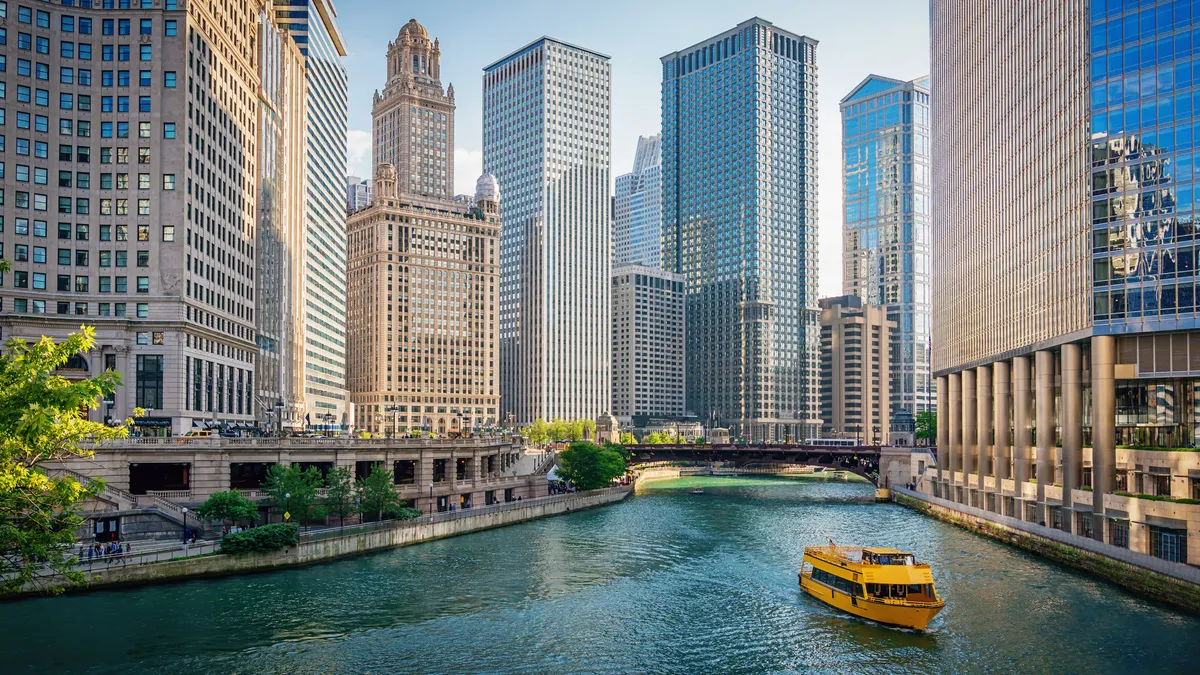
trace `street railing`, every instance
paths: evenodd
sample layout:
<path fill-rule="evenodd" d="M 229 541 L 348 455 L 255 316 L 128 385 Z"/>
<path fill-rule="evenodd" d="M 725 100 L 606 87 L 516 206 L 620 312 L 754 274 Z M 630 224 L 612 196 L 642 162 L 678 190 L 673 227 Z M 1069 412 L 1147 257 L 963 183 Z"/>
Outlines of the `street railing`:
<path fill-rule="evenodd" d="M 166 437 L 145 437 L 105 440 L 80 444 L 87 447 L 154 446 L 172 447 L 183 446 L 251 448 L 284 449 L 294 447 L 374 447 L 385 448 L 478 447 L 502 444 L 525 444 L 519 436 L 496 435 L 481 437 L 459 438 L 419 438 L 297 437 L 189 437 L 182 436 Z"/>

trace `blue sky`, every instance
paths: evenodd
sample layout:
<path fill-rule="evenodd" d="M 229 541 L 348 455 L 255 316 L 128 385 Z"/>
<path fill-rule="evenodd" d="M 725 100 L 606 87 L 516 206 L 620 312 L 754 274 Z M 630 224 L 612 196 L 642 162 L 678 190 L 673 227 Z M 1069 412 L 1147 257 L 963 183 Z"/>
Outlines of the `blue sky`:
<path fill-rule="evenodd" d="M 340 27 L 348 45 L 350 157 L 349 172 L 370 176 L 371 95 L 384 84 L 386 46 L 410 18 L 416 18 L 441 42 L 443 84 L 454 83 L 456 95 L 456 192 L 471 192 L 481 167 L 481 73 L 484 66 L 545 34 L 608 54 L 613 64 L 613 171 L 616 176 L 630 170 L 638 136 L 660 131 L 660 57 L 729 28 L 753 16 L 763 17 L 781 28 L 818 39 L 820 258 L 821 295 L 840 295 L 841 192 L 839 100 L 870 73 L 911 80 L 929 70 L 928 0 L 877 0 L 649 1 L 445 0 L 417 3 L 374 0 L 336 0 Z"/>

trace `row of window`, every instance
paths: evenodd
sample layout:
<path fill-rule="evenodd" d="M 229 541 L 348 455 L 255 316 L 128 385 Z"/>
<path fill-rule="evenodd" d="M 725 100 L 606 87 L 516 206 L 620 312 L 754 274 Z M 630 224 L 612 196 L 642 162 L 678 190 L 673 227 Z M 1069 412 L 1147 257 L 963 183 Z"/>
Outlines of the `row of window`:
<path fill-rule="evenodd" d="M 19 235 L 27 235 L 31 234 L 35 237 L 47 237 L 48 221 L 17 218 L 14 222 L 14 232 Z M 115 241 L 128 241 L 129 226 L 124 224 L 100 224 L 99 229 L 99 241 L 113 241 L 115 232 Z M 90 234 L 90 225 L 85 223 L 74 224 L 74 239 L 81 241 L 88 241 Z M 72 223 L 59 222 L 57 229 L 59 240 L 72 240 Z M 137 241 L 151 241 L 150 233 L 152 226 L 147 224 L 136 225 Z M 175 225 L 161 225 L 162 241 L 171 242 L 175 240 Z M 0 232 L 4 231 L 4 217 L 0 215 Z M 0 247 L 0 258 L 4 250 Z"/>
<path fill-rule="evenodd" d="M 21 289 L 47 290 L 47 274 L 18 270 L 13 272 L 13 287 Z M 86 293 L 90 292 L 90 278 L 85 275 L 75 276 L 73 285 L 71 275 L 56 275 L 56 291 Z M 98 278 L 97 290 L 101 293 L 128 293 L 128 277 L 122 276 L 113 277 L 103 276 Z M 139 276 L 135 280 L 137 293 L 149 293 L 149 277 Z"/>
<path fill-rule="evenodd" d="M 60 57 L 64 59 L 76 59 L 86 61 L 92 60 L 94 52 L 92 43 L 77 43 L 70 41 L 61 41 L 60 46 Z M 50 42 L 48 38 L 32 36 L 26 33 L 18 33 L 17 49 L 45 55 L 50 55 Z M 131 60 L 133 44 L 106 44 L 101 46 L 101 60 L 107 62 L 117 61 L 126 62 Z M 149 44 L 138 44 L 139 61 L 147 62 L 153 60 L 153 46 Z M 0 34 L 0 44 L 7 44 L 7 36 L 6 31 Z"/>
<path fill-rule="evenodd" d="M 39 314 L 47 314 L 47 301 L 38 299 L 15 298 L 11 300 L 11 313 L 22 314 L 28 313 Z M 106 317 L 110 316 L 125 317 L 129 315 L 127 303 L 96 303 L 96 311 L 98 316 Z M 53 305 L 58 314 L 88 315 L 90 304 L 85 302 L 72 302 L 58 301 Z M 135 303 L 135 317 L 140 318 L 148 318 L 148 303 Z M 0 312 L 4 311 L 4 299 L 0 297 Z"/>

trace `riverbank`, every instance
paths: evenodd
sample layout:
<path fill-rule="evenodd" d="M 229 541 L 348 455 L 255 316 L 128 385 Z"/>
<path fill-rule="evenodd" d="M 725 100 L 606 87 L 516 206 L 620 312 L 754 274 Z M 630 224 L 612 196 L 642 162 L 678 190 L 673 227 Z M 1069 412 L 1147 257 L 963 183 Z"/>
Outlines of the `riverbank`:
<path fill-rule="evenodd" d="M 142 564 L 111 565 L 85 572 L 85 585 L 70 585 L 64 581 L 45 583 L 2 598 L 8 600 L 39 595 L 50 589 L 78 592 L 108 587 L 149 584 L 268 571 L 314 564 L 496 528 L 619 502 L 631 494 L 633 487 L 624 486 L 587 492 L 541 498 L 457 512 L 432 514 L 412 521 L 401 522 L 385 527 L 363 528 L 346 528 L 346 533 L 326 531 L 302 534 L 300 545 L 272 553 L 231 555 L 218 553 Z"/>
<path fill-rule="evenodd" d="M 1072 568 L 1084 571 L 1140 595 L 1200 615 L 1200 569 L 1163 560 L 1039 525 L 1005 517 L 960 504 L 956 504 L 920 493 L 894 488 L 891 495 L 894 502 L 942 521 L 1039 555 Z"/>

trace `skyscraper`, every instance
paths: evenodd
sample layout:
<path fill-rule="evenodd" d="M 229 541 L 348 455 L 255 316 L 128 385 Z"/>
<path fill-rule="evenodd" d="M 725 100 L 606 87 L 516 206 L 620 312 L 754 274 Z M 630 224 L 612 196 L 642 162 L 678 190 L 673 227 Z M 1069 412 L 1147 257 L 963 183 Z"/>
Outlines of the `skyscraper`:
<path fill-rule="evenodd" d="M 256 367 L 258 403 L 255 407 L 259 423 L 272 430 L 303 427 L 305 410 L 304 322 L 305 314 L 305 164 L 304 143 L 307 91 L 302 52 L 280 24 L 274 4 L 261 5 L 258 30 L 259 67 L 262 82 L 258 108 L 258 205 L 256 238 L 255 305 L 258 351 Z"/>
<path fill-rule="evenodd" d="M 427 30 L 412 18 L 399 32 L 395 41 L 389 43 L 387 54 L 387 81 L 383 92 L 375 91 L 373 103 L 373 161 L 376 165 L 391 164 L 397 169 L 400 191 L 407 194 L 451 200 L 453 193 L 454 107 L 453 85 L 444 90 L 440 78 L 440 45 L 437 39 L 431 41 Z"/>
<path fill-rule="evenodd" d="M 134 423 L 138 433 L 163 435 L 214 422 L 245 424 L 254 420 L 256 342 L 255 298 L 258 125 L 260 74 L 255 67 L 260 4 L 249 0 L 166 2 L 113 9 L 47 3 L 5 4 L 11 39 L 1 51 L 13 65 L 6 78 L 15 95 L 5 104 L 11 129 L 0 155 L 7 169 L 0 183 L 5 198 L 0 246 L 13 267 L 0 280 L 0 330 L 5 338 L 64 337 L 84 323 L 96 326 L 95 349 L 72 358 L 59 373 L 77 379 L 113 369 L 124 378 L 111 400 L 89 412 L 91 420 L 125 419 L 139 406 L 148 412 Z M 124 71 L 102 70 L 103 61 L 119 62 Z M 16 64 L 37 62 L 36 70 Z"/>
<path fill-rule="evenodd" d="M 815 40 L 785 31 L 755 17 L 730 30 L 662 58 L 663 261 L 667 269 L 687 275 L 687 409 L 717 426 L 730 426 L 733 436 L 754 440 L 797 439 L 815 436 L 819 426 L 816 179 L 817 141 Z"/>
<path fill-rule="evenodd" d="M 280 16 L 305 57 L 307 93 L 306 156 L 305 318 L 304 327 L 306 422 L 311 426 L 330 427 L 350 423 L 345 379 L 346 299 L 346 216 L 344 183 L 347 147 L 347 74 L 341 58 L 347 54 L 336 21 L 336 11 L 331 0 L 275 0 Z"/>
<path fill-rule="evenodd" d="M 504 226 L 501 245 L 501 407 L 506 419 L 523 424 L 539 417 L 596 418 L 610 406 L 609 383 L 610 192 L 611 68 L 608 57 L 546 36 L 484 68 L 484 171 L 495 175 L 505 196 L 500 210 Z"/>
<path fill-rule="evenodd" d="M 843 234 L 843 293 L 856 295 L 872 306 L 885 306 L 889 320 L 897 325 L 892 333 L 890 398 L 892 409 L 904 409 L 914 414 L 932 409 L 929 355 L 930 334 L 929 261 L 930 202 L 929 94 L 928 77 L 905 82 L 871 74 L 841 101 L 843 140 L 843 198 L 845 219 Z"/>
<path fill-rule="evenodd" d="M 826 438 L 852 438 L 861 443 L 873 445 L 887 443 L 890 430 L 891 399 L 888 384 L 891 369 L 889 343 L 896 324 L 889 319 L 884 308 L 865 304 L 857 294 L 821 299 L 821 390 L 822 436 Z"/>
<path fill-rule="evenodd" d="M 497 353 L 500 222 L 498 216 L 499 194 L 494 177 L 482 176 L 477 183 L 477 206 L 469 210 L 450 200 L 432 200 L 397 192 L 398 174 L 390 164 L 377 166 L 374 203 L 349 216 L 348 324 L 349 384 L 359 426 L 372 433 L 402 433 L 415 428 L 443 435 L 494 426 L 498 420 L 499 391 Z"/>
<path fill-rule="evenodd" d="M 643 425 L 647 417 L 676 418 L 684 416 L 685 366 L 685 322 L 684 279 L 681 275 L 642 265 L 625 265 L 614 268 L 612 287 L 612 414 L 625 424 Z"/>
<path fill-rule="evenodd" d="M 632 171 L 615 178 L 613 218 L 613 265 L 636 264 L 662 269 L 662 186 L 661 134 L 649 137 L 639 137 Z"/>

